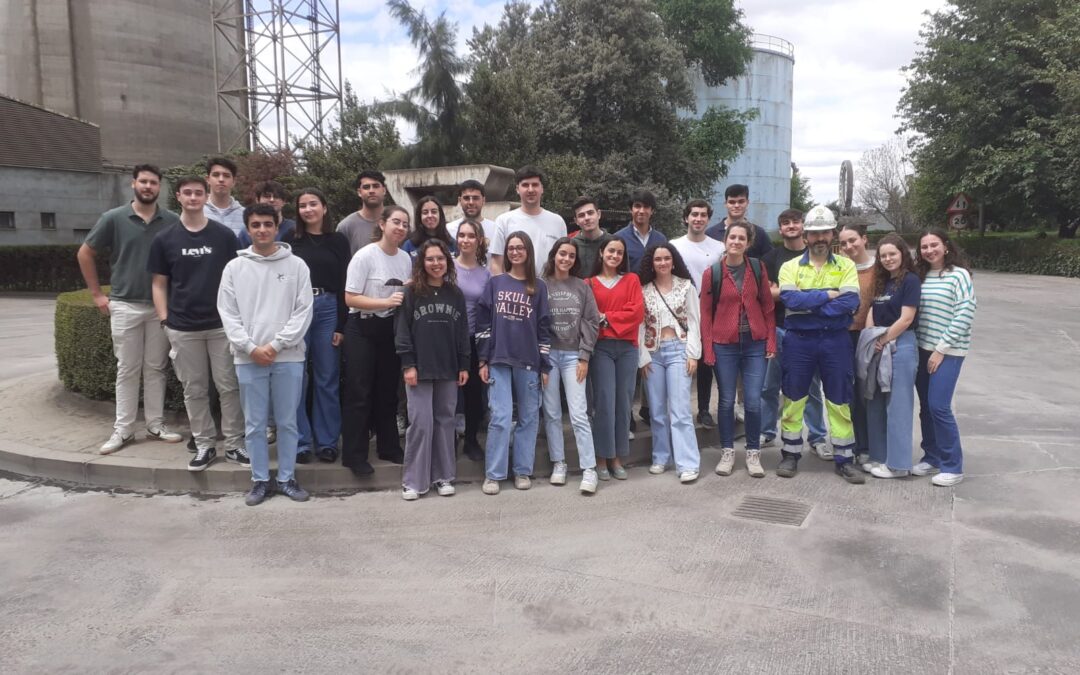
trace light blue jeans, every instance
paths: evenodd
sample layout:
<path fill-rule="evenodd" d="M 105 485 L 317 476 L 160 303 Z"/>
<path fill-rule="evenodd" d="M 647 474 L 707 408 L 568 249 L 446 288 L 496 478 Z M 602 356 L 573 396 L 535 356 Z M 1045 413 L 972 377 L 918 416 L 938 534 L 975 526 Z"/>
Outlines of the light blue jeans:
<path fill-rule="evenodd" d="M 896 339 L 896 350 L 892 355 L 892 377 L 891 390 L 888 394 L 876 390 L 875 397 L 866 403 L 869 452 L 871 461 L 885 463 L 890 469 L 911 471 L 912 465 L 913 421 L 915 393 L 915 378 L 918 366 L 918 351 L 914 330 L 907 330 Z M 861 383 L 856 392 L 856 397 L 861 397 Z"/>
<path fill-rule="evenodd" d="M 268 366 L 260 366 L 253 363 L 235 365 L 240 388 L 240 396 L 245 418 L 245 444 L 251 460 L 252 481 L 268 481 L 270 477 L 269 449 L 266 437 L 266 431 L 271 408 L 277 425 L 277 452 L 278 462 L 277 481 L 283 483 L 294 478 L 295 461 L 297 452 L 298 434 L 296 415 L 302 392 L 304 362 L 276 362 Z"/>
<path fill-rule="evenodd" d="M 578 383 L 576 375 L 579 353 L 575 351 L 551 349 L 548 355 L 553 367 L 549 374 L 548 384 L 543 392 L 543 410 L 549 455 L 551 462 L 565 462 L 565 444 L 562 426 L 562 410 L 560 396 L 560 380 L 565 391 L 571 423 L 577 447 L 580 468 L 587 469 L 596 467 L 595 452 L 590 423 L 587 412 L 586 386 L 584 382 Z"/>
<path fill-rule="evenodd" d="M 770 439 L 778 437 L 778 431 L 782 374 L 781 360 L 782 346 L 786 330 L 779 326 L 776 330 L 776 353 L 773 359 L 767 360 L 764 384 L 761 395 L 761 434 Z M 825 441 L 827 434 L 822 397 L 822 390 L 819 377 L 815 374 L 812 382 L 804 416 L 804 425 L 807 431 L 807 441 L 812 444 Z"/>
<path fill-rule="evenodd" d="M 497 364 L 489 364 L 489 403 L 490 419 L 486 442 L 485 475 L 490 480 L 503 480 L 507 478 L 507 467 L 509 460 L 509 446 L 513 407 L 513 401 L 517 402 L 517 423 L 514 429 L 513 458 L 513 471 L 515 476 L 531 476 L 534 467 L 536 438 L 539 424 L 541 389 L 539 372 Z"/>
<path fill-rule="evenodd" d="M 700 466 L 700 453 L 697 441 L 690 401 L 690 393 L 692 378 L 686 371 L 686 343 L 676 338 L 663 340 L 651 356 L 650 373 L 643 379 L 651 406 L 650 410 L 652 439 L 652 463 L 667 466 L 672 460 L 673 453 L 677 472 L 698 471 Z"/>

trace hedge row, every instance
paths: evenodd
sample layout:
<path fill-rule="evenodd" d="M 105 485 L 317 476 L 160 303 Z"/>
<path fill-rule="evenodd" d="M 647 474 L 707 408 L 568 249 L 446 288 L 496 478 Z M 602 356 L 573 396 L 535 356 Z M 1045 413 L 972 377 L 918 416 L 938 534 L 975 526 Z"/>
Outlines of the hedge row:
<path fill-rule="evenodd" d="M 54 342 L 60 380 L 66 389 L 82 394 L 92 399 L 111 400 L 115 398 L 116 361 L 113 352 L 109 319 L 98 311 L 89 292 L 84 290 L 59 294 L 56 301 Z M 167 370 L 166 409 L 183 410 L 183 389 L 174 374 L 170 363 Z"/>
<path fill-rule="evenodd" d="M 32 246 L 0 246 L 0 291 L 41 292 L 66 292 L 85 287 L 76 258 L 79 245 L 36 245 Z M 97 256 L 100 283 L 107 283 L 109 279 L 109 268 L 107 256 Z"/>
<path fill-rule="evenodd" d="M 981 237 L 977 236 L 964 236 L 959 242 L 974 268 L 993 271 L 1080 278 L 1080 240 L 1063 240 L 1051 237 L 1041 239 L 1029 236 L 1005 236 Z"/>

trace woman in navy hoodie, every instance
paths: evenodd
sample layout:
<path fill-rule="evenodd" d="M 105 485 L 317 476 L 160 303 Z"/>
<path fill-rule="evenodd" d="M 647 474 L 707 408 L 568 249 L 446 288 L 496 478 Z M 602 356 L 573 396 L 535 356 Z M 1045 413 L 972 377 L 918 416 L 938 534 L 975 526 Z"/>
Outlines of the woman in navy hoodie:
<path fill-rule="evenodd" d="M 517 230 L 507 237 L 502 259 L 509 265 L 509 272 L 491 277 L 477 305 L 476 333 L 480 377 L 489 387 L 490 422 L 486 442 L 486 461 L 483 493 L 491 495 L 499 494 L 499 481 L 506 479 L 509 456 L 509 441 L 514 399 L 517 403 L 518 416 L 513 445 L 513 467 L 516 489 L 526 490 L 531 487 L 542 388 L 546 386 L 547 374 L 551 368 L 548 356 L 550 349 L 550 324 L 546 284 L 536 278 L 533 243 L 526 233 Z"/>

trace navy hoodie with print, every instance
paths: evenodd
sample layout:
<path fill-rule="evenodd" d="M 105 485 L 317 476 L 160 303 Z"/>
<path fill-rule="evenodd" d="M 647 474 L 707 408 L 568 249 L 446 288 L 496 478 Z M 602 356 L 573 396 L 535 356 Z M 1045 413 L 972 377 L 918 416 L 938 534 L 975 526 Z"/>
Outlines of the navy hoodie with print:
<path fill-rule="evenodd" d="M 509 274 L 500 274 L 489 279 L 477 303 L 476 338 L 479 361 L 546 373 L 552 369 L 549 359 L 551 334 L 546 285 L 538 278 L 533 295 L 527 294 L 525 282 L 515 279 Z"/>

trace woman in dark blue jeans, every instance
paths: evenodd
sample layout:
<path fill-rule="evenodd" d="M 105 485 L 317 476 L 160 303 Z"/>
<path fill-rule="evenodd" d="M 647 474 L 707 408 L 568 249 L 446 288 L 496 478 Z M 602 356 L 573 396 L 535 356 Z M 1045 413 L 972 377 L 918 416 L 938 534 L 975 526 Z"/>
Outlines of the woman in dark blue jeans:
<path fill-rule="evenodd" d="M 715 368 L 719 392 L 718 425 L 722 450 L 722 456 L 715 470 L 718 475 L 731 475 L 735 464 L 734 445 L 736 383 L 741 373 L 743 380 L 745 414 L 746 462 L 748 473 L 754 477 L 763 477 L 765 473 L 760 461 L 761 392 L 766 370 L 766 359 L 772 358 L 776 351 L 774 302 L 765 266 L 759 260 L 746 257 L 746 252 L 753 242 L 754 229 L 741 220 L 728 226 L 725 235 L 726 254 L 722 260 L 708 269 L 703 275 L 700 298 L 702 354 L 706 364 Z M 714 302 L 713 275 L 718 268 L 720 275 Z"/>
<path fill-rule="evenodd" d="M 313 295 L 313 319 L 305 338 L 307 357 L 302 397 L 297 416 L 299 438 L 297 464 L 310 463 L 314 456 L 325 462 L 334 462 L 338 455 L 337 447 L 342 425 L 339 392 L 339 348 L 343 339 L 346 310 L 344 297 L 346 273 L 350 258 L 349 241 L 343 234 L 335 232 L 328 216 L 328 209 L 324 194 L 316 188 L 306 188 L 299 193 L 295 201 L 298 222 L 294 232 L 285 239 L 294 254 L 306 263 L 310 272 Z M 308 416 L 309 401 L 311 412 Z"/>

